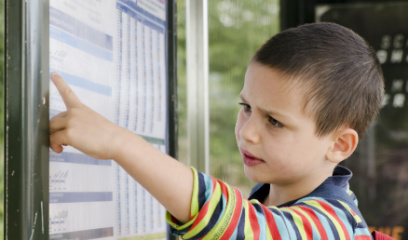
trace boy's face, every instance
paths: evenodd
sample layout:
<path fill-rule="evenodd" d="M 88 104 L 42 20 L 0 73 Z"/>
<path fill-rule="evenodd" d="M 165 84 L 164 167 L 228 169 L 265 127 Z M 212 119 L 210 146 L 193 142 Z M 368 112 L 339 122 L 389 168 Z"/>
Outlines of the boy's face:
<path fill-rule="evenodd" d="M 288 84 L 285 76 L 275 70 L 257 63 L 251 63 L 246 71 L 245 83 L 240 95 L 242 108 L 239 113 L 235 130 L 237 143 L 241 153 L 246 175 L 253 181 L 287 186 L 287 184 L 309 183 L 322 174 L 322 170 L 327 168 L 327 161 L 325 156 L 332 143 L 333 134 L 318 138 L 315 134 L 315 121 L 302 110 L 303 102 L 303 93 L 296 84 Z"/>

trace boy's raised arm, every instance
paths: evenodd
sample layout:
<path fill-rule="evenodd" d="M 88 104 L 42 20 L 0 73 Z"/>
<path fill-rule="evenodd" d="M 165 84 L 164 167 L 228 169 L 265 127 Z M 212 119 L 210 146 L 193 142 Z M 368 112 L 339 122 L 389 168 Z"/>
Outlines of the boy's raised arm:
<path fill-rule="evenodd" d="M 113 159 L 121 166 L 138 182 L 145 188 L 175 217 L 182 222 L 186 222 L 190 220 L 190 204 L 193 188 L 193 174 L 190 168 L 184 165 L 167 155 L 158 150 L 143 139 L 132 132 L 118 126 L 103 117 L 82 103 L 61 77 L 57 74 L 53 72 L 51 78 L 58 90 L 67 108 L 67 111 L 59 114 L 50 120 L 50 146 L 52 150 L 58 153 L 63 151 L 63 145 L 69 145 L 77 149 L 90 156 L 100 159 Z"/>

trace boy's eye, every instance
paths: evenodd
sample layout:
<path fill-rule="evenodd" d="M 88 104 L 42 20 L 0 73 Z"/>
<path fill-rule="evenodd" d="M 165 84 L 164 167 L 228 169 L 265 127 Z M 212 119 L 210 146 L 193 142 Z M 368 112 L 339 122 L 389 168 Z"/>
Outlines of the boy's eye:
<path fill-rule="evenodd" d="M 245 111 L 243 112 L 251 112 L 251 108 L 250 105 L 243 103 L 238 103 L 243 107 L 241 108 Z"/>
<path fill-rule="evenodd" d="M 272 125 L 272 126 L 280 128 L 283 127 L 283 124 L 278 121 L 272 117 L 270 116 L 268 116 L 268 120 Z"/>

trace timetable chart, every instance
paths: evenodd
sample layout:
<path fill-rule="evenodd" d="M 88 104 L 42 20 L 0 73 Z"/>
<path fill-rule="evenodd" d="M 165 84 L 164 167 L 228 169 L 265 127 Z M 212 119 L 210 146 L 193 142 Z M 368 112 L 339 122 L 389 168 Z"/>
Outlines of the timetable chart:
<path fill-rule="evenodd" d="M 166 124 L 165 118 L 166 112 L 165 91 L 166 87 L 165 60 L 165 25 L 162 18 L 154 17 L 148 12 L 144 10 L 137 4 L 131 1 L 118 1 L 116 6 L 117 28 L 116 38 L 114 40 L 114 45 L 117 50 L 115 57 L 117 77 L 114 90 L 115 100 L 115 122 L 119 125 L 133 131 L 147 140 L 160 150 L 165 152 L 166 148 L 165 142 Z M 116 235 L 121 237 L 138 236 L 149 234 L 163 233 L 166 229 L 164 208 L 143 188 L 123 171 L 119 165 L 115 170 L 117 182 L 116 189 L 118 190 L 115 195 L 117 198 Z"/>
<path fill-rule="evenodd" d="M 50 1 L 50 71 L 56 71 L 63 77 L 82 101 L 108 119 L 112 120 L 111 112 L 114 105 L 110 104 L 113 93 L 110 81 L 114 76 L 114 69 L 113 58 L 114 54 L 112 30 L 113 25 L 102 18 L 103 15 L 109 14 L 107 9 L 111 6 L 107 3 L 93 4 L 89 2 L 70 1 L 66 0 L 60 1 Z M 114 184 L 108 179 L 113 179 L 112 161 L 102 161 L 84 155 L 76 149 L 67 147 L 61 155 L 50 152 L 50 188 L 50 210 L 49 229 L 50 239 L 73 239 L 114 238 L 114 231 L 115 221 L 105 216 L 114 215 L 114 207 L 113 196 Z M 65 110 L 63 102 L 53 84 L 50 84 L 50 116 L 52 117 Z"/>
<path fill-rule="evenodd" d="M 115 59 L 117 71 L 116 82 L 114 92 L 117 95 L 115 101 L 117 106 L 115 116 L 115 120 L 120 126 L 128 128 L 140 135 L 161 139 L 165 139 L 166 118 L 165 120 L 166 110 L 166 80 L 165 57 L 165 30 L 163 21 L 157 22 L 150 20 L 142 15 L 142 10 L 135 4 L 132 5 L 128 0 L 126 5 L 122 1 L 117 3 L 117 30 L 115 42 L 115 46 L 117 50 Z"/>
<path fill-rule="evenodd" d="M 117 204 L 117 212 L 116 216 L 117 220 L 116 234 L 123 237 L 140 235 L 164 233 L 166 228 L 165 215 L 165 209 L 153 196 L 140 185 L 130 177 L 117 165 L 117 180 L 118 178 L 116 189 L 118 190 L 115 195 L 118 199 L 116 200 Z M 160 145 L 152 144 L 157 148 L 164 151 L 164 147 L 160 148 Z"/>
<path fill-rule="evenodd" d="M 58 72 L 70 86 L 82 102 L 112 122 L 133 132 L 146 140 L 162 152 L 167 152 L 167 106 L 166 27 L 166 2 L 162 0 L 108 0 L 104 1 L 60 0 L 50 0 L 50 72 Z M 60 155 L 50 151 L 49 191 L 50 195 L 49 214 L 49 229 L 50 239 L 166 239 L 165 209 L 157 200 L 112 160 L 100 160 L 85 155 L 76 149 L 66 146 Z M 66 110 L 64 103 L 54 85 L 50 82 L 50 118 Z"/>

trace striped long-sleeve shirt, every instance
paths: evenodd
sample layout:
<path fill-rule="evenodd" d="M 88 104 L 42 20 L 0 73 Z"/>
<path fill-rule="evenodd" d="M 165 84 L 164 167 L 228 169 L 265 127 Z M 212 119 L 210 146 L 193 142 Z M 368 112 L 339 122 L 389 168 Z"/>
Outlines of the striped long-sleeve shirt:
<path fill-rule="evenodd" d="M 240 191 L 212 177 L 199 172 L 194 169 L 194 186 L 191 204 L 190 221 L 184 224 L 180 223 L 167 212 L 167 220 L 171 227 L 172 233 L 176 235 L 181 235 L 183 239 L 284 239 L 310 239 L 347 240 L 351 239 L 362 240 L 371 240 L 371 234 L 355 203 L 354 195 L 348 189 L 348 181 L 352 174 L 347 168 L 337 167 L 334 174 L 313 192 L 304 197 L 277 207 L 267 207 L 260 203 L 268 193 L 269 189 L 267 184 L 257 186 L 251 195 L 251 200 L 244 199 Z"/>

